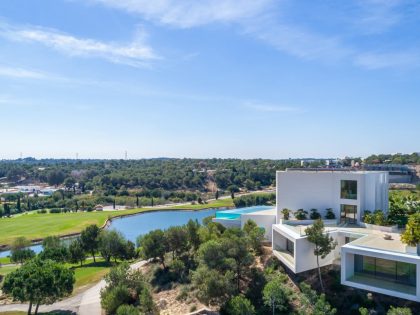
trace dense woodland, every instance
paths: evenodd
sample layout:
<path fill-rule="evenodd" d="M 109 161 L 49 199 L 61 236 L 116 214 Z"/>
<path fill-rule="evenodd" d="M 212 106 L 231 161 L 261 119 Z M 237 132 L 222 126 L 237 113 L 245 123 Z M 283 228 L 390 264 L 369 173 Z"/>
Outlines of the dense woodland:
<path fill-rule="evenodd" d="M 3 195 L 4 201 L 0 206 L 0 215 L 8 215 L 25 211 L 51 209 L 56 212 L 69 211 L 92 211 L 98 205 L 110 205 L 114 204 L 132 207 L 152 206 L 170 202 L 183 202 L 202 203 L 211 198 L 216 198 L 223 195 L 231 195 L 241 190 L 252 191 L 275 185 L 275 171 L 293 167 L 301 167 L 300 159 L 275 160 L 261 159 L 244 160 L 236 159 L 171 159 L 167 158 L 130 160 L 64 160 L 54 159 L 38 160 L 30 158 L 15 160 L 0 160 L 0 187 L 30 184 L 46 184 L 61 188 L 50 197 L 29 197 L 23 194 L 13 194 Z M 365 163 L 420 163 L 418 154 L 398 155 L 373 155 L 365 159 Z M 313 160 L 307 167 L 316 167 L 325 165 L 325 160 Z M 352 160 L 361 161 L 361 158 L 347 158 L 341 161 L 343 166 L 350 166 Z"/>

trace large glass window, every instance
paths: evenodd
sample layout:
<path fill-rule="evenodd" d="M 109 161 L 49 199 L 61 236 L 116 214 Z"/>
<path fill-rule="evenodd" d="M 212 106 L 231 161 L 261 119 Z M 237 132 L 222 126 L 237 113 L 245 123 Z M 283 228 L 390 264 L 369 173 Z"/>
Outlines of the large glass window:
<path fill-rule="evenodd" d="M 372 257 L 359 255 L 354 255 L 354 270 L 356 276 L 366 276 L 374 278 L 379 280 L 391 282 L 409 286 L 414 287 L 416 286 L 416 265 L 408 263 Z"/>
<path fill-rule="evenodd" d="M 294 243 L 288 239 L 286 239 L 286 249 L 291 255 L 292 256 L 294 257 Z"/>
<path fill-rule="evenodd" d="M 341 180 L 341 199 L 350 199 L 357 200 L 357 181 L 353 180 Z"/>
<path fill-rule="evenodd" d="M 353 205 L 346 205 L 342 204 L 341 206 L 340 204 L 340 210 L 341 216 L 340 221 L 342 222 L 354 224 L 357 222 L 357 206 Z"/>

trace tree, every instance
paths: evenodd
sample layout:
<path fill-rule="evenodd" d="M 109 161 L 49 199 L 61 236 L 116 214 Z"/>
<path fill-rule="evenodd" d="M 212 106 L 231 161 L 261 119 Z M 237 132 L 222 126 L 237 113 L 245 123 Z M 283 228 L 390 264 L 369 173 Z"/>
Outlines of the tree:
<path fill-rule="evenodd" d="M 69 247 L 69 261 L 72 263 L 79 263 L 80 261 L 80 266 L 82 266 L 84 261 L 86 258 L 86 254 L 83 248 L 82 243 L 80 240 L 81 239 L 77 239 L 73 241 L 72 241 Z"/>
<path fill-rule="evenodd" d="M 257 313 L 255 313 L 255 309 L 254 307 L 248 299 L 240 295 L 238 295 L 229 300 L 225 308 L 225 312 L 229 315 L 253 315 Z"/>
<path fill-rule="evenodd" d="M 43 250 L 39 255 L 39 256 L 42 260 L 46 260 L 48 259 L 53 260 L 53 261 L 62 263 L 66 262 L 69 258 L 69 252 L 68 248 L 64 246 L 59 246 L 61 247 L 48 247 L 44 249 Z"/>
<path fill-rule="evenodd" d="M 9 204 L 8 203 L 4 203 L 3 207 L 4 211 L 4 215 L 8 217 L 10 217 L 11 213 Z"/>
<path fill-rule="evenodd" d="M 239 189 L 236 185 L 232 185 L 227 188 L 227 189 L 231 194 L 231 198 L 234 199 L 235 197 L 235 193 L 240 191 L 239 190 Z"/>
<path fill-rule="evenodd" d="M 72 177 L 67 177 L 64 181 L 64 185 L 67 190 L 71 190 L 71 189 L 75 188 L 76 182 L 74 178 Z"/>
<path fill-rule="evenodd" d="M 395 307 L 391 306 L 387 313 L 387 315 L 412 315 L 410 308 L 406 307 Z"/>
<path fill-rule="evenodd" d="M 262 242 L 264 239 L 264 235 L 265 233 L 263 228 L 258 227 L 254 220 L 248 220 L 244 225 L 244 231 L 247 238 L 250 246 L 254 251 L 255 253 L 260 254 L 262 253 Z"/>
<path fill-rule="evenodd" d="M 44 249 L 57 248 L 62 247 L 60 239 L 56 236 L 48 236 L 43 240 L 42 245 Z"/>
<path fill-rule="evenodd" d="M 316 256 L 319 279 L 322 291 L 324 291 L 324 287 L 323 285 L 320 266 L 319 261 L 319 256 L 323 259 L 333 250 L 334 250 L 337 244 L 332 237 L 329 236 L 328 233 L 324 233 L 324 225 L 322 220 L 320 218 L 314 222 L 315 223 L 304 230 L 307 235 L 307 240 L 315 245 L 314 253 Z"/>
<path fill-rule="evenodd" d="M 31 243 L 31 242 L 24 237 L 17 237 L 13 242 L 11 246 L 11 261 L 17 263 L 22 263 L 33 258 L 35 256 L 35 252 L 31 249 L 29 247 Z"/>
<path fill-rule="evenodd" d="M 235 277 L 232 271 L 228 271 L 224 273 L 222 273 L 214 269 L 210 269 L 204 266 L 201 266 L 193 273 L 192 280 L 195 285 L 198 289 L 197 294 L 199 299 L 205 303 L 215 305 L 220 305 L 226 302 L 232 296 L 235 291 Z"/>
<path fill-rule="evenodd" d="M 109 263 L 112 257 L 116 262 L 116 259 L 120 257 L 123 252 L 125 248 L 126 240 L 120 232 L 113 230 L 102 230 L 99 237 L 99 250 L 103 258 Z"/>
<path fill-rule="evenodd" d="M 58 170 L 53 170 L 48 174 L 47 179 L 49 185 L 53 185 L 56 186 L 62 184 L 65 178 L 65 175 L 62 171 Z"/>
<path fill-rule="evenodd" d="M 16 207 L 18 212 L 20 213 L 21 211 L 21 198 L 19 194 L 18 197 Z"/>
<path fill-rule="evenodd" d="M 198 231 L 199 231 L 200 225 L 197 220 L 193 221 L 195 220 L 190 219 L 187 224 L 186 227 L 187 235 L 189 246 L 195 250 L 199 249 L 200 243 L 200 239 Z"/>
<path fill-rule="evenodd" d="M 420 239 L 420 212 L 418 213 L 412 214 L 409 218 L 404 232 L 401 236 L 401 241 L 406 244 L 410 246 L 417 246 L 417 251 L 419 254 L 420 250 L 420 245 L 419 247 Z"/>
<path fill-rule="evenodd" d="M 144 235 L 138 239 L 138 244 L 141 248 L 142 255 L 146 260 L 151 258 L 155 259 L 159 258 L 164 268 L 166 268 L 165 263 L 165 254 L 167 251 L 167 242 L 165 237 L 165 233 L 160 229 L 156 229 Z"/>
<path fill-rule="evenodd" d="M 172 226 L 165 231 L 165 238 L 167 243 L 168 249 L 168 250 L 172 252 L 173 259 L 174 259 L 187 250 L 188 246 L 188 236 L 187 231 L 183 227 L 177 226 Z"/>
<path fill-rule="evenodd" d="M 40 304 L 51 304 L 59 299 L 71 294 L 75 280 L 73 271 L 66 268 L 62 265 L 49 260 L 43 260 L 36 258 L 26 263 L 20 268 L 6 276 L 3 285 L 3 292 L 13 297 L 13 299 L 22 302 L 29 302 L 28 314 L 30 314 L 34 303 L 36 305 L 35 312 L 36 315 Z"/>
<path fill-rule="evenodd" d="M 236 277 L 236 286 L 237 292 L 240 292 L 240 283 L 242 279 L 244 274 L 248 271 L 250 266 L 254 263 L 254 256 L 250 253 L 248 244 L 248 240 L 244 237 L 243 233 L 238 228 L 238 235 L 230 235 L 227 237 L 223 237 L 222 242 L 222 247 L 225 252 L 226 250 L 226 255 L 229 259 L 233 261 L 235 275 Z M 234 229 L 230 229 L 225 232 L 236 230 Z"/>
<path fill-rule="evenodd" d="M 100 230 L 98 226 L 96 225 L 91 225 L 87 227 L 81 232 L 80 240 L 83 247 L 86 252 L 90 252 L 93 258 L 94 262 L 96 262 L 95 257 L 95 253 L 98 249 L 99 243 L 99 238 Z"/>
<path fill-rule="evenodd" d="M 288 296 L 290 292 L 284 285 L 284 279 L 279 274 L 265 285 L 263 292 L 263 296 L 264 304 L 272 310 L 272 314 L 275 315 L 276 311 L 281 312 L 287 310 L 288 306 Z"/>
<path fill-rule="evenodd" d="M 302 292 L 301 301 L 302 308 L 299 310 L 298 314 L 301 315 L 311 314 L 316 315 L 335 315 L 337 310 L 328 303 L 325 298 L 325 294 L 318 295 L 315 291 L 311 289 L 310 285 L 307 284 L 303 282 L 299 285 Z M 361 312 L 359 308 L 360 313 Z"/>

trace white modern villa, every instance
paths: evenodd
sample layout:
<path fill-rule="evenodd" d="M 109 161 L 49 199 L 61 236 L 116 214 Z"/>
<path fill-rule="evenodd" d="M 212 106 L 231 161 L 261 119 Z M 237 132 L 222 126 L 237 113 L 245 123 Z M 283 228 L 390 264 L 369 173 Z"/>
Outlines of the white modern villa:
<path fill-rule="evenodd" d="M 243 226 L 247 220 L 251 219 L 264 229 L 266 238 L 272 241 L 273 254 L 295 274 L 317 268 L 314 245 L 307 240 L 305 230 L 314 220 L 298 220 L 292 217 L 285 221 L 281 210 L 286 208 L 294 212 L 300 208 L 308 212 L 312 209 L 317 209 L 323 219 L 326 232 L 338 242 L 335 250 L 326 257 L 320 260 L 320 265 L 325 266 L 333 264 L 341 266 L 341 283 L 344 285 L 414 301 L 420 302 L 420 258 L 415 248 L 407 246 L 400 241 L 400 235 L 397 227 L 388 227 L 365 224 L 361 221 L 365 210 L 373 211 L 378 209 L 388 212 L 388 172 L 380 171 L 366 171 L 319 169 L 289 169 L 277 172 L 276 208 L 255 207 L 225 211 L 212 220 L 227 226 Z M 335 219 L 325 219 L 326 209 L 332 209 Z"/>
<path fill-rule="evenodd" d="M 401 242 L 397 228 L 366 225 L 361 221 L 364 211 L 380 209 L 386 212 L 388 208 L 388 172 L 364 171 L 289 169 L 277 173 L 277 188 L 276 223 L 272 227 L 272 243 L 274 255 L 294 273 L 300 273 L 317 267 L 313 244 L 308 241 L 304 230 L 314 221 L 292 219 L 284 220 L 281 211 L 285 208 L 295 211 L 301 209 L 308 211 L 314 208 L 318 210 L 324 220 L 326 233 L 335 239 L 338 244 L 333 252 L 320 261 L 321 266 L 336 264 L 341 265 L 341 284 L 414 301 L 420 301 L 420 259 L 415 248 L 407 246 Z M 335 219 L 325 220 L 325 211 L 329 208 L 333 209 Z"/>

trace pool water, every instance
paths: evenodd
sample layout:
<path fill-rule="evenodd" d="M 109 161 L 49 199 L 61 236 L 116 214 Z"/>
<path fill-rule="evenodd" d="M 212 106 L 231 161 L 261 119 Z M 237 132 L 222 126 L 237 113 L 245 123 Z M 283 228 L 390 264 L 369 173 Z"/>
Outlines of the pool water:
<path fill-rule="evenodd" d="M 216 213 L 216 218 L 218 219 L 222 219 L 235 220 L 240 218 L 241 214 L 256 212 L 261 211 L 268 210 L 273 208 L 273 206 L 254 206 L 250 207 L 242 208 L 230 210 L 218 211 Z"/>

